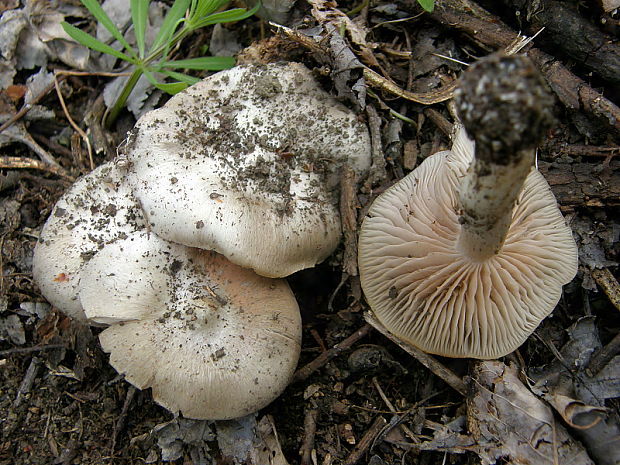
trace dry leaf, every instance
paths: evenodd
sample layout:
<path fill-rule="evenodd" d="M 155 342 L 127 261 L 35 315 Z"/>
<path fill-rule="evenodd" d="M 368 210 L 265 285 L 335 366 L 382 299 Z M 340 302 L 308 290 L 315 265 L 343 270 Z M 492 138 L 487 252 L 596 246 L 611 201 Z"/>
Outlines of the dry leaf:
<path fill-rule="evenodd" d="M 594 465 L 583 446 L 569 435 L 565 428 L 555 420 L 552 410 L 521 383 L 514 368 L 505 365 L 498 361 L 484 361 L 476 364 L 472 377 L 474 393 L 468 400 L 468 417 L 470 430 L 479 447 L 478 454 L 484 464 L 493 464 L 499 459 L 516 463 L 547 464 L 553 465 L 559 463 L 578 465 Z"/>

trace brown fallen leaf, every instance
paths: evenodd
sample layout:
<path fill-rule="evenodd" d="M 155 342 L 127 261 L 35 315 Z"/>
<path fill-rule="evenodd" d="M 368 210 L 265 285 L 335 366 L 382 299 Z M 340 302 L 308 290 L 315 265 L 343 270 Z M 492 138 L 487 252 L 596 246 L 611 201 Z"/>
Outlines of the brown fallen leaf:
<path fill-rule="evenodd" d="M 468 400 L 468 424 L 470 431 L 478 446 L 477 453 L 484 463 L 490 464 L 500 460 L 512 463 L 594 465 L 582 444 L 572 438 L 561 424 L 557 423 L 550 407 L 536 396 L 519 380 L 517 370 L 498 361 L 484 361 L 476 364 L 473 371 L 472 380 L 473 392 Z"/>

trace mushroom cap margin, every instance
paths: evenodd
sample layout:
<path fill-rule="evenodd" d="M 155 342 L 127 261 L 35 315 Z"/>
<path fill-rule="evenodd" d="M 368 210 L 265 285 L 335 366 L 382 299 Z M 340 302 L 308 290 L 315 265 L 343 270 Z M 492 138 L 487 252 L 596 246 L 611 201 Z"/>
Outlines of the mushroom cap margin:
<path fill-rule="evenodd" d="M 144 220 L 130 189 L 122 181 L 123 171 L 115 164 L 109 161 L 82 177 L 58 200 L 41 231 L 33 256 L 33 277 L 43 294 L 50 303 L 71 317 L 83 321 L 87 320 L 78 298 L 80 273 L 84 265 L 105 245 L 144 227 Z"/>

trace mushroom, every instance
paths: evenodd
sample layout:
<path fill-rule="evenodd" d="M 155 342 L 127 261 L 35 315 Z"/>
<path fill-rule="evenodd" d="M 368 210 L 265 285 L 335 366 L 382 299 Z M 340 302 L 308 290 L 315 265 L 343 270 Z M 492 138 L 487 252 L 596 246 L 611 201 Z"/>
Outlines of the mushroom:
<path fill-rule="evenodd" d="M 84 321 L 85 316 L 77 296 L 80 272 L 84 265 L 106 244 L 145 227 L 145 222 L 131 191 L 121 180 L 123 175 L 120 168 L 114 163 L 106 163 L 80 179 L 58 201 L 42 230 L 34 251 L 33 264 L 33 277 L 43 294 L 50 303 L 71 317 Z"/>
<path fill-rule="evenodd" d="M 217 253 L 170 243 L 146 232 L 138 232 L 108 245 L 90 260 L 82 271 L 79 297 L 87 316 L 93 321 L 111 325 L 99 335 L 104 351 L 109 352 L 111 365 L 131 383 L 141 389 L 152 388 L 154 400 L 172 412 L 196 419 L 231 419 L 254 412 L 271 402 L 284 390 L 291 378 L 300 353 L 301 323 L 297 303 L 286 281 L 266 278 L 233 264 Z"/>
<path fill-rule="evenodd" d="M 494 55 L 477 63 L 464 73 L 457 103 L 465 127 L 457 124 L 451 150 L 437 153 L 429 157 L 415 170 L 376 199 L 362 225 L 359 242 L 359 263 L 362 287 L 368 302 L 377 319 L 395 336 L 427 352 L 453 357 L 496 358 L 515 350 L 553 309 L 561 296 L 562 286 L 573 278 L 577 269 L 577 248 L 569 228 L 562 217 L 550 188 L 540 173 L 532 168 L 536 145 L 550 124 L 549 108 L 551 101 L 543 80 L 526 57 Z"/>
<path fill-rule="evenodd" d="M 218 251 L 233 262 L 268 277 L 282 277 L 320 262 L 333 252 L 340 240 L 341 228 L 337 205 L 339 173 L 343 164 L 348 163 L 359 176 L 370 166 L 370 144 L 366 127 L 355 115 L 321 89 L 309 70 L 298 63 L 240 66 L 211 76 L 175 96 L 163 107 L 144 115 L 138 122 L 132 136 L 124 149 L 130 163 L 127 179 L 143 207 L 152 230 L 165 239 L 189 246 Z"/>

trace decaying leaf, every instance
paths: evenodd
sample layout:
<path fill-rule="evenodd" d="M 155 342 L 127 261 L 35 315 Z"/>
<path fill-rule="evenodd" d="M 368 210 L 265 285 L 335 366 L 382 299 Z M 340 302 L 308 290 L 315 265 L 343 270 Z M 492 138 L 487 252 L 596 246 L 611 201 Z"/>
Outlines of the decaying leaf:
<path fill-rule="evenodd" d="M 85 70 L 90 54 L 86 48 L 73 42 L 66 34 L 60 25 L 66 16 L 79 17 L 84 17 L 84 10 L 76 6 L 68 4 L 56 4 L 52 5 L 48 2 L 33 0 L 26 0 L 23 8 L 5 11 L 0 18 L 0 88 L 5 88 L 13 83 L 13 79 L 18 69 L 29 69 L 39 66 L 45 66 L 48 61 L 61 61 L 71 67 Z"/>
<path fill-rule="evenodd" d="M 44 92 L 54 81 L 54 75 L 52 72 L 48 72 L 46 68 L 42 67 L 37 73 L 32 75 L 27 79 L 26 84 L 27 88 L 25 96 L 24 103 L 28 104 L 32 104 L 35 98 Z"/>
<path fill-rule="evenodd" d="M 15 142 L 23 143 L 39 156 L 41 160 L 55 167 L 60 167 L 50 154 L 36 142 L 28 132 L 22 121 L 17 121 L 0 133 L 0 147 L 6 146 Z M 16 112 L 15 108 L 8 97 L 4 93 L 0 93 L 0 124 L 4 123 L 12 117 Z"/>
<path fill-rule="evenodd" d="M 544 369 L 532 370 L 530 374 L 536 384 L 532 387 L 532 391 L 547 401 L 561 416 L 588 448 L 589 452 L 599 465 L 615 465 L 620 462 L 620 425 L 619 419 L 613 410 L 605 408 L 605 400 L 620 396 L 620 355 L 614 358 L 597 373 L 591 373 L 588 368 L 593 354 L 602 347 L 593 316 L 581 319 L 567 330 L 569 340 L 560 351 L 561 360 L 557 360 Z"/>
<path fill-rule="evenodd" d="M 185 455 L 190 457 L 194 465 L 212 465 L 212 454 L 222 458 L 223 462 L 232 465 L 288 465 L 280 446 L 273 421 L 268 415 L 257 422 L 255 413 L 238 419 L 222 421 L 197 420 L 178 418 L 166 423 L 158 425 L 153 429 L 152 433 L 156 438 L 161 451 L 162 460 L 167 461 L 175 460 Z M 212 451 L 209 443 L 216 441 L 218 451 Z"/>
<path fill-rule="evenodd" d="M 283 454 L 273 419 L 270 415 L 266 415 L 258 422 L 257 429 L 257 438 L 252 455 L 254 460 L 253 464 L 258 465 L 289 465 Z"/>
<path fill-rule="evenodd" d="M 22 345 L 26 343 L 25 331 L 20 319 L 16 314 L 12 314 L 7 316 L 0 318 L 0 341 L 9 341 L 14 344 L 18 345 Z"/>
<path fill-rule="evenodd" d="M 351 41 L 363 51 L 363 55 L 372 56 L 371 50 L 376 48 L 376 44 L 371 43 L 366 40 L 368 32 L 365 28 L 356 23 L 345 14 L 336 8 L 336 3 L 328 0 L 308 0 L 312 7 L 312 15 L 321 25 L 332 24 L 337 32 L 343 29 L 349 34 Z M 378 64 L 373 55 L 372 60 L 375 62 L 369 64 L 374 65 Z"/>
<path fill-rule="evenodd" d="M 473 394 L 468 400 L 468 417 L 469 429 L 479 448 L 477 452 L 484 464 L 493 464 L 500 459 L 512 463 L 551 464 L 560 463 L 586 465 L 594 464 L 581 444 L 573 439 L 562 425 L 557 422 L 550 407 L 540 400 L 526 387 L 522 384 L 515 369 L 498 361 L 485 361 L 477 363 L 473 371 L 472 380 Z"/>
<path fill-rule="evenodd" d="M 215 440 L 216 436 L 212 429 L 212 422 L 201 420 L 194 420 L 182 418 L 176 418 L 168 422 L 158 425 L 153 429 L 152 433 L 157 439 L 157 443 L 161 450 L 161 458 L 165 461 L 170 461 L 179 459 L 185 452 L 191 457 L 194 464 L 199 465 L 207 465 L 211 463 L 208 442 Z"/>

